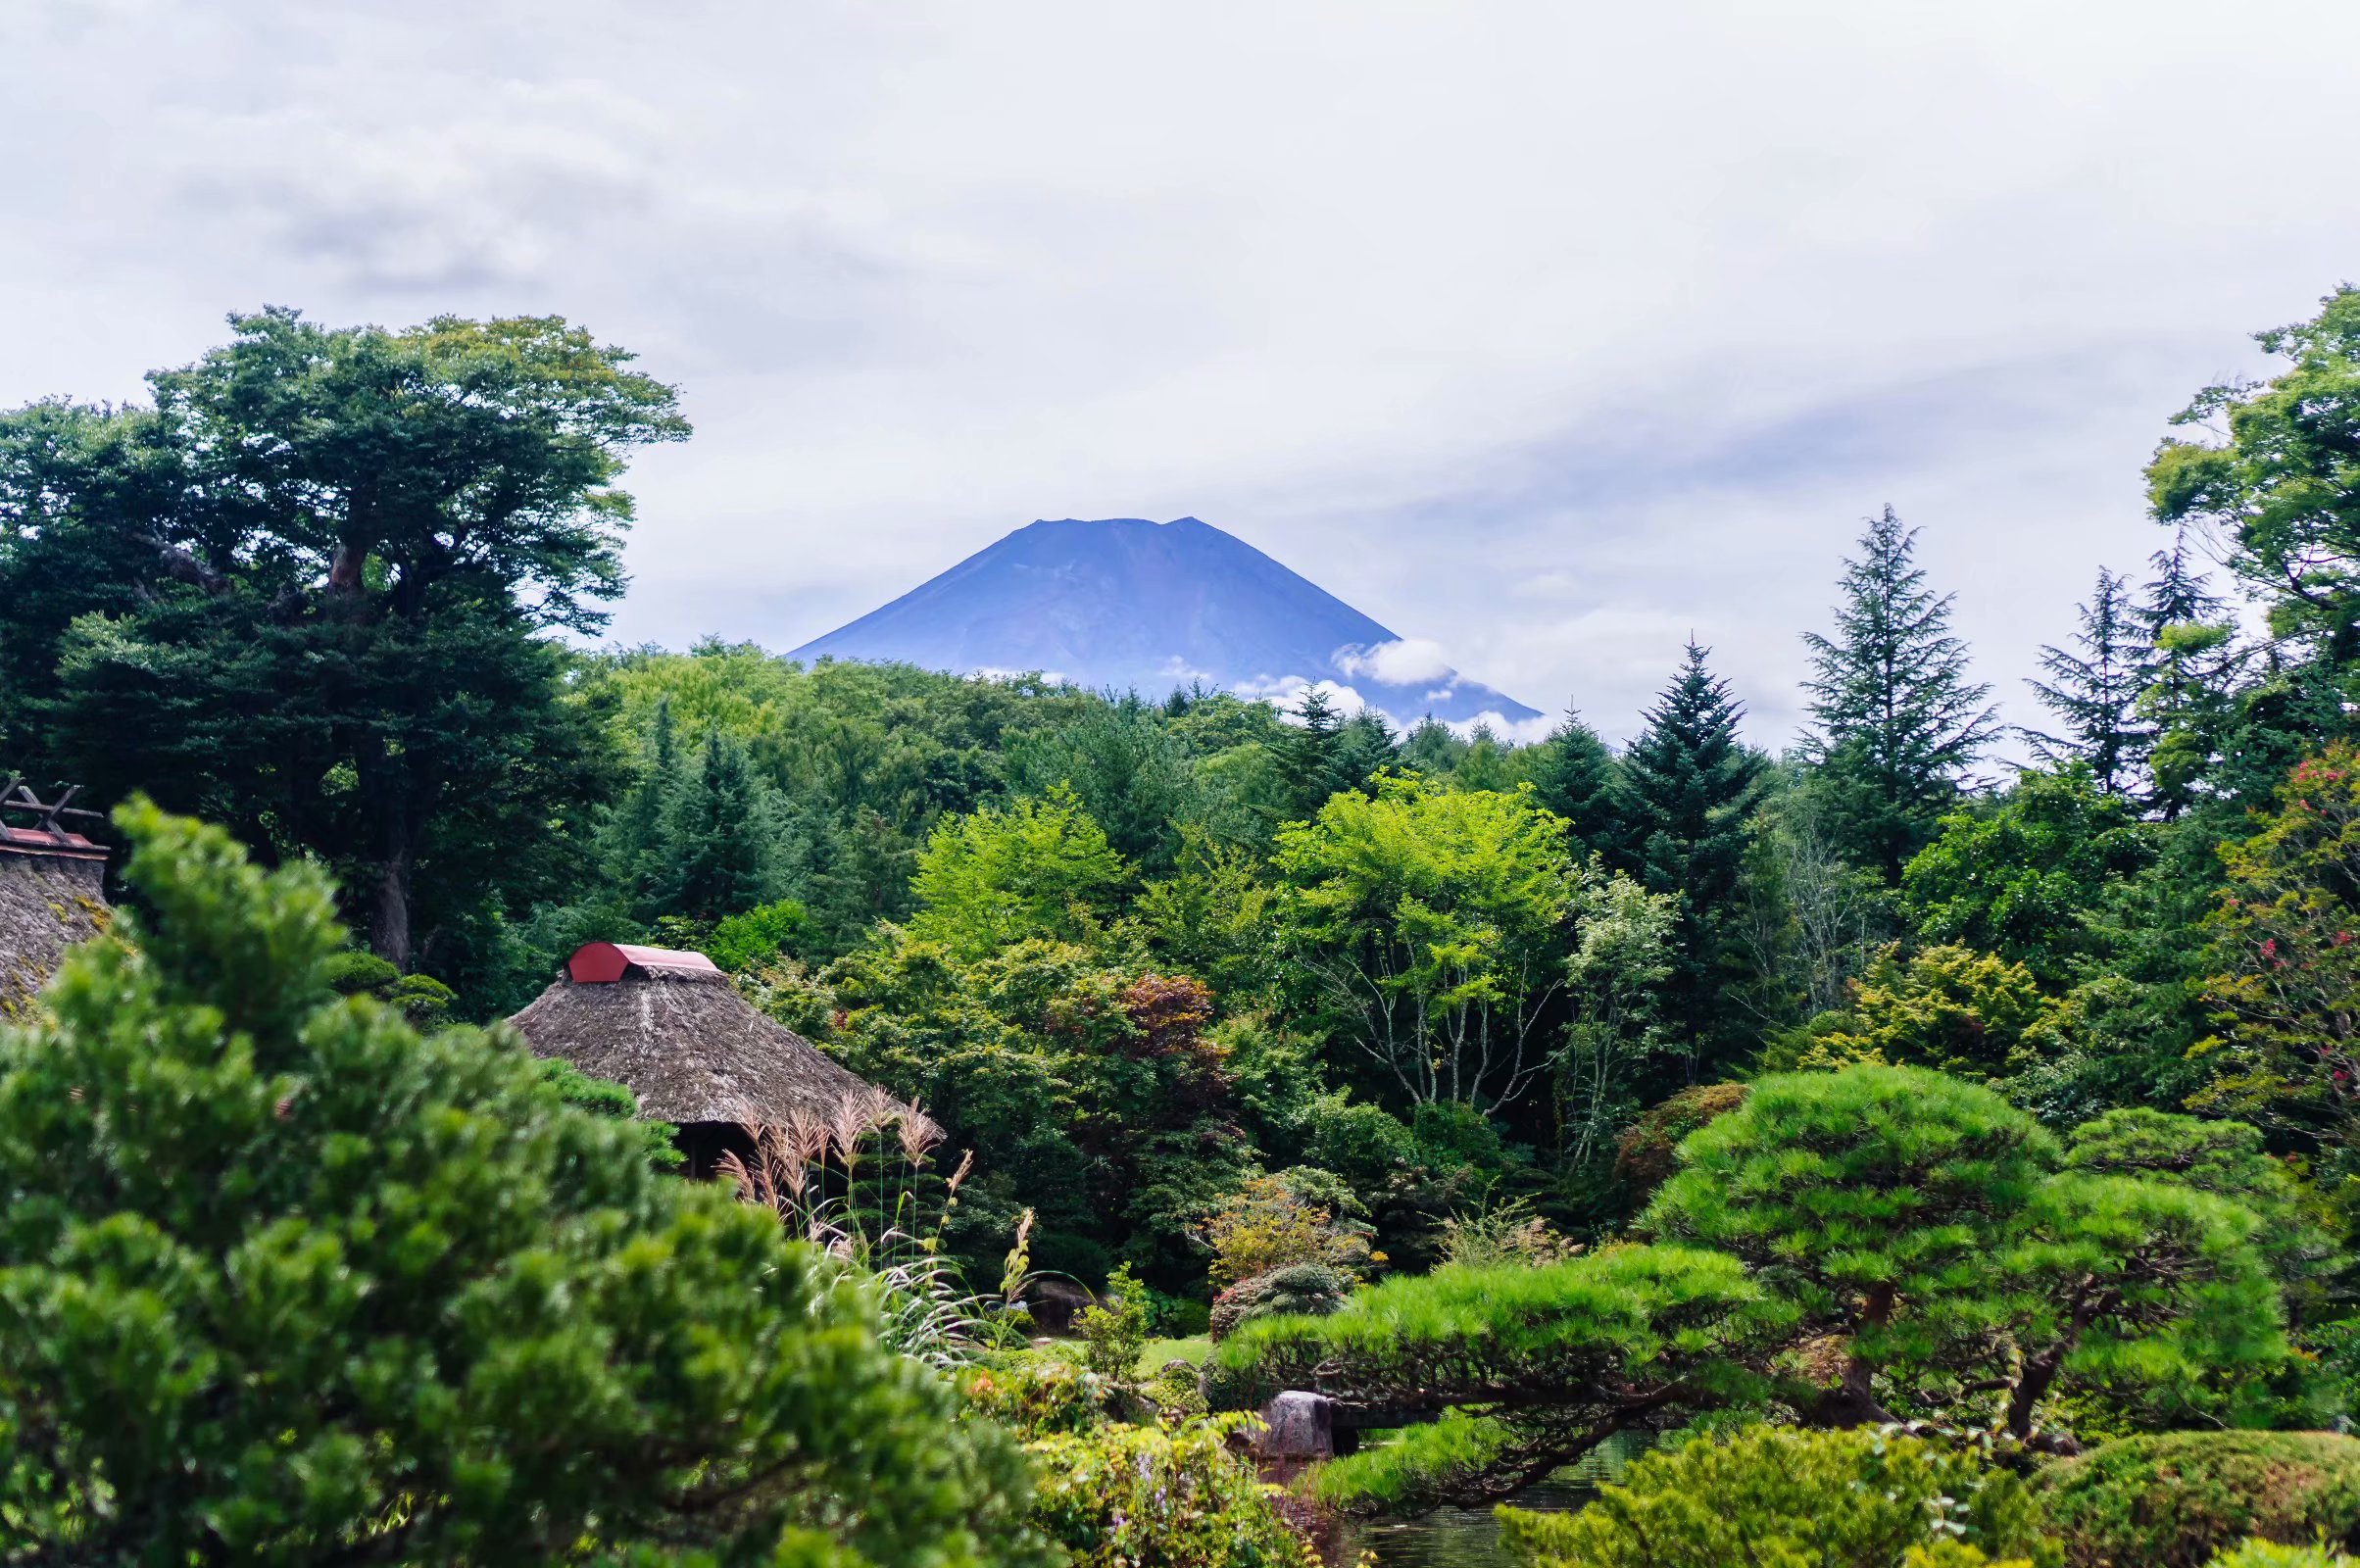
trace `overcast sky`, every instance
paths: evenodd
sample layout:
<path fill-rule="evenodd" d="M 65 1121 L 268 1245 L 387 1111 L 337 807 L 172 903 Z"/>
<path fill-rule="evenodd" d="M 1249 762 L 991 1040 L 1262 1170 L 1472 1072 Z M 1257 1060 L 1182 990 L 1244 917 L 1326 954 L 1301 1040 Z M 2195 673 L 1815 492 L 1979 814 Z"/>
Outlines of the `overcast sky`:
<path fill-rule="evenodd" d="M 331 322 L 409 323 L 438 313 L 562 313 L 680 385 L 699 434 L 633 469 L 642 509 L 615 636 L 680 646 L 707 632 L 786 649 L 855 616 L 1033 517 L 1195 514 L 1237 534 L 1511 696 L 1625 734 L 1693 631 L 1736 683 L 1764 745 L 1792 738 L 1804 630 L 1824 625 L 1839 555 L 1883 503 L 1925 529 L 1922 552 L 2015 718 L 2038 644 L 2063 638 L 2099 564 L 2130 568 L 2166 540 L 2143 516 L 2139 468 L 2174 412 L 2204 382 L 2265 368 L 2246 334 L 2299 317 L 2360 266 L 2360 5 L 2347 0 L 1712 3 L 804 4 L 0 0 L 0 400 L 134 397 L 141 373 L 222 340 L 224 312 L 274 302 Z"/>

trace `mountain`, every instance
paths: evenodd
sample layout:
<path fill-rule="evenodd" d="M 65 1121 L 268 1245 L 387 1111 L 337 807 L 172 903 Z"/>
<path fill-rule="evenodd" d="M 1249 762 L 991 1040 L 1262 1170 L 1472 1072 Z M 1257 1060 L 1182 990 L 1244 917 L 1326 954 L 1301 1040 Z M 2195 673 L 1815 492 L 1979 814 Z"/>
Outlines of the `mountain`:
<path fill-rule="evenodd" d="M 959 672 L 1045 672 L 1085 687 L 1130 689 L 1154 699 L 1194 681 L 1251 696 L 1289 699 L 1305 684 L 1332 682 L 1404 726 L 1429 713 L 1444 720 L 1529 720 L 1538 711 L 1451 670 L 1433 644 L 1407 640 L 1239 539 L 1191 516 L 1164 523 L 1136 518 L 1036 520 L 872 612 L 793 651 L 795 658 L 902 662 Z"/>

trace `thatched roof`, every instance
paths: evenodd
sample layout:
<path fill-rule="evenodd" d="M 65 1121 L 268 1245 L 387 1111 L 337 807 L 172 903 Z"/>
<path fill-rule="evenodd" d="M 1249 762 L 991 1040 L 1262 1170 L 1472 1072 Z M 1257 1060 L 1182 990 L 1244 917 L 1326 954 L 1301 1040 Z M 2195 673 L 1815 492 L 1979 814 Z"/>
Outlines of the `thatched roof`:
<path fill-rule="evenodd" d="M 941 1134 L 930 1119 L 864 1081 L 746 1003 L 729 978 L 700 954 L 594 943 L 576 952 L 562 977 L 510 1021 L 540 1055 L 562 1057 L 586 1074 L 625 1085 L 638 1099 L 641 1115 L 680 1125 L 709 1124 L 867 1128 L 893 1121 L 929 1140 Z"/>
<path fill-rule="evenodd" d="M 0 824 L 0 1022 L 24 1016 L 53 973 L 65 950 L 102 932 L 111 913 L 103 893 L 104 851 L 74 834 L 55 835 L 65 844 Z"/>

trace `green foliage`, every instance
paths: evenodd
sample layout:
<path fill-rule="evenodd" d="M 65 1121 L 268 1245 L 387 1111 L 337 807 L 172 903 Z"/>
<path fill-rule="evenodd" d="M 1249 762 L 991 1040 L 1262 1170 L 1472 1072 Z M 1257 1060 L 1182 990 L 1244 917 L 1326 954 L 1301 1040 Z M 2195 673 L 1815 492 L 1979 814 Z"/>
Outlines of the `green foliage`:
<path fill-rule="evenodd" d="M 1914 559 L 1915 531 L 1905 529 L 1889 505 L 1861 537 L 1859 559 L 1845 561 L 1833 637 L 1806 633 L 1815 674 L 1803 685 L 1817 728 L 1806 739 L 1806 752 L 1819 766 L 1812 785 L 1826 799 L 1840 848 L 1892 880 L 1928 838 L 1955 797 L 1963 774 L 1998 731 L 1995 710 L 1984 705 L 1991 688 L 1969 680 L 1969 649 L 1949 628 L 1951 596 L 1934 594 Z"/>
<path fill-rule="evenodd" d="M 1927 943 L 1961 946 L 2026 965 L 2039 979 L 2053 985 L 2066 980 L 2076 959 L 2096 951 L 2092 919 L 2122 883 L 2154 858 L 2153 831 L 2139 821 L 2121 794 L 2101 793 L 2089 770 L 2078 765 L 2057 773 L 2027 770 L 1994 808 L 1944 816 L 1939 836 L 1907 864 L 1900 883 L 1901 908 Z"/>
<path fill-rule="evenodd" d="M 594 632 L 623 582 L 619 551 L 632 501 L 614 485 L 633 448 L 687 436 L 672 389 L 627 368 L 632 356 L 554 318 L 438 318 L 411 329 L 325 328 L 274 308 L 229 318 L 234 339 L 186 368 L 151 372 L 152 408 L 40 404 L 0 418 L 0 614 L 15 757 L 118 800 L 142 787 L 169 805 L 223 820 L 279 858 L 314 857 L 342 876 L 376 953 L 406 970 L 425 955 L 454 979 L 479 961 L 504 910 L 551 890 L 576 863 L 585 813 L 614 784 L 614 760 L 591 710 L 565 688 L 569 658 L 546 631 Z"/>
<path fill-rule="evenodd" d="M 2360 1559 L 2318 1545 L 2290 1546 L 2256 1539 L 2214 1556 L 2206 1568 L 2360 1568 Z"/>
<path fill-rule="evenodd" d="M 1135 695 L 1086 706 L 1072 722 L 1031 732 L 1015 741 L 1008 758 L 1009 783 L 1018 792 L 1045 798 L 1066 790 L 1089 819 L 1104 830 L 1111 850 L 1124 860 L 1154 873 L 1171 867 L 1182 843 L 1181 825 L 1205 817 L 1211 803 L 1192 768 L 1187 744 Z"/>
<path fill-rule="evenodd" d="M 2208 924 L 2215 971 L 2204 987 L 2220 1036 L 2198 1048 L 2219 1057 L 2214 1082 L 2190 1101 L 2190 1107 L 2230 1112 L 2319 1139 L 2347 1159 L 2360 1137 L 2360 749 L 2339 743 L 2298 765 L 2279 791 L 2277 808 L 2250 837 L 2221 846 L 2229 882 Z"/>
<path fill-rule="evenodd" d="M 972 1410 L 1028 1440 L 1052 1434 L 1087 1432 L 1105 1423 L 1113 1389 L 1107 1380 L 1067 1360 L 1021 1350 L 987 1363 L 961 1369 L 957 1386 Z"/>
<path fill-rule="evenodd" d="M 2188 1432 L 2123 1439 L 2046 1467 L 2034 1478 L 2035 1494 L 2048 1526 L 2062 1541 L 2070 1568 L 2138 1563 L 2143 1568 L 2196 1568 L 2249 1538 L 2306 1545 L 2320 1539 L 2339 1547 L 2360 1544 L 2360 1440 L 2329 1433 Z"/>
<path fill-rule="evenodd" d="M 1676 1168 L 1676 1151 L 1687 1136 L 1744 1104 L 1748 1090 L 1742 1082 L 1696 1086 L 1674 1094 L 1643 1114 L 1617 1141 L 1614 1176 L 1635 1203 L 1644 1204 Z"/>
<path fill-rule="evenodd" d="M 1417 777 L 1381 779 L 1374 796 L 1338 794 L 1309 821 L 1281 829 L 1274 863 L 1286 882 L 1286 938 L 1315 1006 L 1374 1064 L 1378 1081 L 1412 1103 L 1446 1099 L 1480 1103 L 1512 1100 L 1543 1067 L 1546 1055 L 1531 1043 L 1555 983 L 1551 951 L 1571 910 L 1571 879 L 1562 824 L 1528 796 L 1441 791 Z"/>
<path fill-rule="evenodd" d="M 1339 1214 L 1303 1177 L 1325 1173 L 1295 1171 L 1250 1178 L 1204 1221 L 1203 1237 L 1213 1253 L 1208 1275 L 1216 1287 L 1228 1286 L 1297 1263 L 1322 1264 L 1342 1272 L 1349 1282 L 1352 1270 L 1366 1261 L 1370 1252 L 1365 1232 Z"/>
<path fill-rule="evenodd" d="M 743 973 L 774 962 L 806 934 L 810 924 L 804 906 L 790 899 L 754 906 L 716 921 L 702 950 L 717 966 L 733 973 Z"/>
<path fill-rule="evenodd" d="M 654 906 L 669 915 L 707 925 L 753 908 L 775 894 L 781 883 L 776 852 L 780 829 L 768 789 L 754 771 L 744 744 L 716 728 L 710 731 L 694 759 L 675 781 L 664 804 Z"/>
<path fill-rule="evenodd" d="M 2182 426 L 2226 424 L 2219 444 L 2167 439 L 2146 469 L 2150 502 L 2158 522 L 2213 528 L 2233 546 L 2227 564 L 2272 606 L 2273 628 L 2280 636 L 2315 639 L 2329 663 L 2346 667 L 2360 648 L 2360 506 L 2350 481 L 2353 451 L 2360 446 L 2360 290 L 2346 286 L 2326 297 L 2315 318 L 2255 334 L 2264 351 L 2286 359 L 2289 367 L 2267 383 L 2229 383 L 2205 388 L 2172 422 Z"/>
<path fill-rule="evenodd" d="M 1836 1068 L 1858 1062 L 1930 1067 L 1945 1073 L 1985 1080 L 2005 1078 L 2023 1070 L 2054 1047 L 2060 1011 L 2027 967 L 1956 944 L 1924 948 L 1903 957 L 1896 945 L 1881 952 L 1858 980 L 1844 1012 L 1824 1015 L 1766 1054 L 1773 1064 Z"/>
<path fill-rule="evenodd" d="M 2277 1292 L 2251 1241 L 2254 1214 L 2227 1199 L 2165 1181 L 2053 1172 L 2061 1153 L 2048 1134 L 1991 1091 L 1932 1071 L 1861 1065 L 1839 1072 L 1767 1077 L 1753 1084 L 1744 1105 L 1690 1136 L 1680 1149 L 1682 1168 L 1659 1192 L 1641 1223 L 1658 1236 L 1730 1251 L 1832 1339 L 1786 1397 L 1812 1419 L 1842 1424 L 1892 1419 L 1886 1399 L 1904 1390 L 1912 1402 L 1943 1408 L 1975 1387 L 2006 1391 L 2000 1420 L 2019 1439 L 2034 1434 L 2040 1402 L 2066 1378 L 2114 1389 L 2193 1387 L 2209 1374 L 2251 1379 L 2284 1363 Z"/>
<path fill-rule="evenodd" d="M 1090 945 L 1097 940 L 1115 892 L 1128 880 L 1128 868 L 1071 792 L 1058 784 L 1043 799 L 1018 801 L 1005 808 L 989 808 L 939 826 L 918 858 L 912 888 L 921 907 L 909 924 L 913 938 L 941 944 L 953 956 L 968 961 L 980 960 L 1018 941 L 1042 939 Z"/>
<path fill-rule="evenodd" d="M 2139 710 L 2139 698 L 2151 682 L 2152 640 L 2129 595 L 2127 579 L 2100 566 L 2091 602 L 2077 607 L 2079 655 L 2049 645 L 2040 650 L 2040 662 L 2049 681 L 2029 681 L 2039 699 L 2056 714 L 2066 734 L 2059 736 L 2028 731 L 2025 736 L 2041 761 L 2060 772 L 2076 766 L 2086 771 L 2099 794 L 2109 797 L 2137 794 L 2153 734 Z"/>
<path fill-rule="evenodd" d="M 1446 1219 L 1440 1251 L 1445 1265 L 1485 1268 L 1515 1264 L 1540 1266 L 1567 1259 L 1582 1250 L 1556 1231 L 1545 1217 L 1535 1211 L 1530 1198 L 1515 1198 Z"/>
<path fill-rule="evenodd" d="M 563 1103 L 595 1116 L 629 1124 L 642 1142 L 644 1156 L 653 1169 L 674 1172 L 685 1163 L 685 1156 L 675 1145 L 676 1128 L 667 1122 L 639 1120 L 637 1098 L 623 1085 L 590 1077 L 562 1058 L 542 1058 L 538 1063 L 541 1078 Z"/>
<path fill-rule="evenodd" d="M 1103 1275 L 1119 1247 L 1152 1282 L 1174 1289 L 1194 1274 L 1192 1230 L 1210 1203 L 1240 1181 L 1252 1156 L 1229 1122 L 1231 1082 L 1222 1046 L 1208 1034 L 1212 999 L 1194 981 L 1114 964 L 1077 947 L 1028 940 L 971 962 L 910 932 L 889 931 L 827 970 L 823 1043 L 847 1066 L 900 1098 L 922 1102 L 959 1148 L 975 1152 L 980 1174 L 967 1188 L 950 1238 L 955 1250 L 980 1263 L 995 1263 L 1020 1207 L 1037 1208 L 1042 1228 L 1036 1244 L 1042 1267 L 1080 1275 Z"/>
<path fill-rule="evenodd" d="M 1323 1499 L 1355 1510 L 1419 1508 L 1447 1497 L 1500 1496 L 1590 1450 L 1620 1426 L 1678 1398 L 1707 1404 L 1759 1392 L 1740 1362 L 1789 1318 L 1733 1257 L 1689 1249 L 1620 1246 L 1542 1267 L 1442 1268 L 1428 1276 L 1392 1278 L 1363 1290 L 1331 1317 L 1275 1317 L 1246 1323 L 1217 1345 L 1206 1366 L 1206 1392 L 1216 1408 L 1257 1408 L 1281 1389 L 1316 1389 L 1347 1401 L 1437 1417 L 1457 1408 L 1484 1425 L 1451 1424 L 1443 1438 L 1411 1438 L 1396 1450 L 1370 1450 L 1334 1462 L 1321 1481 Z"/>
<path fill-rule="evenodd" d="M 1564 965 L 1572 1014 L 1556 1062 L 1557 1098 L 1564 1113 L 1566 1149 L 1574 1165 L 1585 1164 L 1630 1111 L 1636 1089 L 1652 1058 L 1681 1052 L 1693 1065 L 1696 1055 L 1665 1022 L 1664 983 L 1683 972 L 1682 899 L 1676 892 L 1649 893 L 1622 874 L 1606 874 L 1596 859 L 1577 872 L 1573 905 L 1578 934 Z"/>
<path fill-rule="evenodd" d="M 1085 1363 L 1092 1372 L 1110 1380 L 1128 1380 L 1133 1374 L 1151 1330 L 1148 1295 L 1127 1264 L 1117 1269 L 1107 1282 L 1101 1300 L 1084 1308 L 1075 1318 L 1075 1328 L 1083 1340 Z"/>
<path fill-rule="evenodd" d="M 1952 1544 L 1976 1553 L 2057 1563 L 2057 1547 L 2040 1535 L 2034 1505 L 2016 1477 L 1916 1439 L 1870 1432 L 1805 1433 L 1757 1426 L 1725 1440 L 1706 1438 L 1638 1459 L 1621 1484 L 1604 1486 L 1598 1500 L 1571 1514 L 1543 1514 L 1501 1507 L 1502 1544 L 1527 1568 L 1720 1568 L 1739 1563 L 1770 1568 L 1901 1568 L 1910 1553 Z"/>
<path fill-rule="evenodd" d="M 2249 1211 L 2258 1222 L 2252 1240 L 2294 1302 L 2308 1301 L 2323 1272 L 2336 1255 L 2335 1240 L 2323 1225 L 2316 1200 L 2282 1160 L 2265 1153 L 2259 1129 L 2243 1123 L 2190 1118 L 2139 1107 L 2114 1109 L 2073 1130 L 2065 1143 L 2065 1162 L 2069 1168 L 2096 1173 L 2155 1178 L 2232 1200 Z"/>
<path fill-rule="evenodd" d="M 1079 1568 L 1130 1568 L 1147 1563 L 1181 1568 L 1314 1568 L 1317 1558 L 1278 1514 L 1250 1461 L 1230 1449 L 1228 1439 L 1249 1417 L 1185 1420 L 1173 1427 L 1113 1425 L 1086 1433 L 1048 1435 L 1025 1445 L 1036 1474 L 1035 1521 Z"/>
<path fill-rule="evenodd" d="M 1596 731 L 1571 711 L 1556 729 L 1532 751 L 1526 768 L 1539 804 L 1566 821 L 1576 856 L 1599 855 L 1620 863 L 1629 834 L 1623 819 L 1619 764 Z"/>
<path fill-rule="evenodd" d="M 566 1108 L 520 1050 L 470 1030 L 422 1037 L 381 1004 L 330 994 L 323 969 L 342 943 L 326 882 L 308 866 L 264 874 L 221 833 L 143 807 L 119 812 L 139 903 L 123 936 L 76 953 L 50 993 L 55 1019 L 0 1039 L 0 1424 L 19 1462 L 4 1482 L 18 1544 L 77 1561 L 315 1562 L 350 1554 L 457 1564 L 611 1560 L 703 1547 L 715 1559 L 758 1560 L 777 1547 L 850 1563 L 976 1564 L 1016 1550 L 1021 1475 L 1011 1448 L 989 1427 L 952 1425 L 953 1392 L 927 1370 L 877 1349 L 861 1293 L 762 1214 L 648 1170 L 636 1130 Z"/>
<path fill-rule="evenodd" d="M 1682 670 L 1643 716 L 1646 726 L 1622 758 L 1622 809 L 1639 879 L 1649 892 L 1677 899 L 1677 925 L 1656 1005 L 1663 1023 L 1687 1058 L 1687 1078 L 1727 1065 L 1754 1041 L 1759 1021 L 1745 1004 L 1753 956 L 1744 939 L 1742 881 L 1752 815 L 1762 797 L 1768 760 L 1743 746 L 1737 730 L 1745 710 L 1704 664 L 1708 650 L 1689 642 Z"/>
<path fill-rule="evenodd" d="M 1207 1328 L 1212 1340 L 1224 1338 L 1244 1322 L 1280 1315 L 1324 1316 L 1340 1309 L 1350 1298 L 1355 1283 L 1352 1273 L 1323 1261 L 1299 1261 L 1279 1265 L 1246 1277 L 1221 1292 L 1212 1305 Z"/>

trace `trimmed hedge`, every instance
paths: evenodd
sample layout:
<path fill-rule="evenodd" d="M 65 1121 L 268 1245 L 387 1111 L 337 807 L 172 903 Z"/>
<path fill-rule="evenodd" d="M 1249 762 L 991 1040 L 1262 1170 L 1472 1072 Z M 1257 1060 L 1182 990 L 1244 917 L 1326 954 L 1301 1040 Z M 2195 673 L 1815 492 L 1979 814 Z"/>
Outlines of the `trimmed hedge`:
<path fill-rule="evenodd" d="M 2161 1434 L 2124 1439 L 2043 1468 L 2034 1486 L 2049 1525 L 2061 1540 L 2071 1568 L 2197 1568 L 2252 1537 L 2283 1544 L 2360 1545 L 2360 1440 L 2330 1433 L 2230 1432 Z"/>

